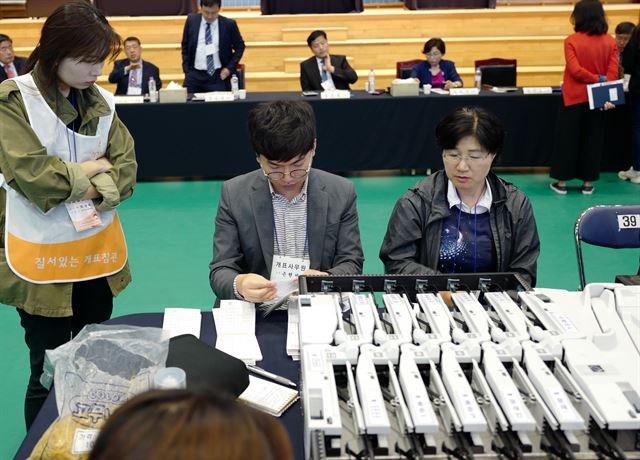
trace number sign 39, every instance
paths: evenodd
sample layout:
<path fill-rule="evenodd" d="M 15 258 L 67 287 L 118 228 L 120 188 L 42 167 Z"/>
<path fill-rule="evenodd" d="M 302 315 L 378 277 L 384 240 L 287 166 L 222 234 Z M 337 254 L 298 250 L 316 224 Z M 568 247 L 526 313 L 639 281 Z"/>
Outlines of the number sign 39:
<path fill-rule="evenodd" d="M 618 224 L 619 230 L 630 229 L 636 229 L 640 228 L 640 214 L 630 214 L 626 215 L 617 215 L 618 220 Z"/>

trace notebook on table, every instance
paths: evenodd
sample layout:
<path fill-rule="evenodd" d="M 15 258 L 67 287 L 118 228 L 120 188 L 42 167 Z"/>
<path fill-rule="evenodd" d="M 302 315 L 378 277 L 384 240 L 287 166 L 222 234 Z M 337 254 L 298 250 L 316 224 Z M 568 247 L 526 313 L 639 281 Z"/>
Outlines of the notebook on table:
<path fill-rule="evenodd" d="M 249 376 L 249 385 L 245 391 L 238 397 L 240 400 L 257 409 L 277 417 L 280 417 L 299 397 L 298 391 L 276 383 L 250 375 Z"/>

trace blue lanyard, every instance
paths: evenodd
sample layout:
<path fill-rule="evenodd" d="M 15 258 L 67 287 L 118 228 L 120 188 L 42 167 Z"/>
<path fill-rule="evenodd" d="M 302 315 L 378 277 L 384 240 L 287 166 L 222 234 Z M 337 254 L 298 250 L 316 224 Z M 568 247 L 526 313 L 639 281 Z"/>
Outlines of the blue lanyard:
<path fill-rule="evenodd" d="M 277 232 L 277 228 L 275 220 L 275 210 L 272 204 L 272 215 L 273 231 L 274 239 L 278 253 L 278 255 L 283 255 L 280 246 Z M 303 260 L 306 254 L 308 256 L 308 236 L 307 227 L 309 223 L 305 222 L 305 238 L 303 250 Z"/>
<path fill-rule="evenodd" d="M 75 131 L 75 125 L 76 119 L 74 119 L 72 123 L 71 134 L 73 141 L 73 149 L 71 149 L 71 144 L 69 140 L 69 128 L 67 128 L 66 134 L 67 142 L 70 154 L 70 161 L 77 163 L 77 151 Z M 75 92 L 71 88 L 71 102 L 73 107 L 77 111 L 75 100 Z"/>

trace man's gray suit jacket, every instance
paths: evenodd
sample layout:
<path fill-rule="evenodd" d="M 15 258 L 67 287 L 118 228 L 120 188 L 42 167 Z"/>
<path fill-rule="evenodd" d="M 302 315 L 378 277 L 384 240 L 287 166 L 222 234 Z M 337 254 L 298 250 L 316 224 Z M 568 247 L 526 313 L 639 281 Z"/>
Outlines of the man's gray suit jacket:
<path fill-rule="evenodd" d="M 213 291 L 219 299 L 234 299 L 233 280 L 238 274 L 255 273 L 269 279 L 273 257 L 273 209 L 268 180 L 260 169 L 228 180 L 223 184 L 215 223 L 214 240 L 214 257 L 210 265 L 210 281 Z M 307 199 L 307 223 L 309 247 L 310 268 L 335 274 L 361 274 L 364 260 L 361 245 L 354 185 L 344 178 L 316 169 L 311 169 L 308 176 Z"/>

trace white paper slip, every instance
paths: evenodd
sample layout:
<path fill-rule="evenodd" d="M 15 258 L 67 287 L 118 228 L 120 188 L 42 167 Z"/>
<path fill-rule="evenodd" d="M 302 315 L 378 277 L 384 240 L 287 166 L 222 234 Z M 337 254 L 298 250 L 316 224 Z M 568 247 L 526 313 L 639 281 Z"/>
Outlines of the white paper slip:
<path fill-rule="evenodd" d="M 431 91 L 433 93 L 444 95 L 448 95 L 449 93 L 449 91 L 439 88 L 432 88 Z"/>
<path fill-rule="evenodd" d="M 93 200 L 79 200 L 81 201 L 65 202 L 65 206 L 74 226 L 75 230 L 79 232 L 100 226 L 102 222 L 92 201 Z"/>
<path fill-rule="evenodd" d="M 298 391 L 273 382 L 249 375 L 249 385 L 245 391 L 239 396 L 240 400 L 257 409 L 278 417 L 282 415 L 299 397 Z"/>
<path fill-rule="evenodd" d="M 477 95 L 481 92 L 479 88 L 471 87 L 473 88 L 452 88 L 449 90 L 449 94 L 453 96 L 458 95 Z M 436 92 L 434 88 L 433 90 L 431 91 Z"/>
<path fill-rule="evenodd" d="M 165 308 L 162 329 L 170 331 L 170 337 L 173 337 L 186 334 L 191 334 L 200 339 L 201 319 L 201 313 L 200 309 L 190 308 Z"/>
<path fill-rule="evenodd" d="M 133 104 L 144 103 L 144 96 L 140 95 L 130 95 L 126 96 L 114 96 L 114 100 L 115 104 Z"/>
<path fill-rule="evenodd" d="M 213 308 L 213 317 L 216 329 L 217 337 L 215 347 L 239 359 L 248 364 L 254 364 L 258 361 L 262 360 L 262 354 L 255 333 L 255 307 L 253 303 L 237 300 L 224 300 L 220 302 L 220 308 Z"/>
<path fill-rule="evenodd" d="M 552 94 L 552 88 L 550 87 L 524 87 L 522 88 L 523 94 Z"/>

